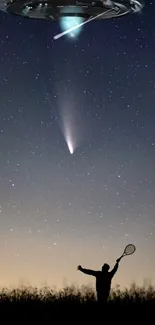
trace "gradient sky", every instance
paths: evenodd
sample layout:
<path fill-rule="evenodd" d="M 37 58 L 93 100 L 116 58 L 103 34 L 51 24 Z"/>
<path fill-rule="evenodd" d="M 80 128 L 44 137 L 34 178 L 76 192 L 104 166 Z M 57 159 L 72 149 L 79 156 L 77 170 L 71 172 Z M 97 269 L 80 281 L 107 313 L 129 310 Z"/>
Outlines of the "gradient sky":
<path fill-rule="evenodd" d="M 77 265 L 89 268 L 98 269 L 107 261 L 112 267 L 117 257 L 121 254 L 126 244 L 134 243 L 137 249 L 134 255 L 123 259 L 113 284 L 129 285 L 133 280 L 142 285 L 145 279 L 151 279 L 155 284 L 155 257 L 154 253 L 155 241 L 155 21 L 154 17 L 155 3 L 148 1 L 141 14 L 127 16 L 114 20 L 93 22 L 85 26 L 77 39 L 71 40 L 65 37 L 55 42 L 52 37 L 60 31 L 58 24 L 47 21 L 37 21 L 1 14 L 0 55 L 0 263 L 0 285 L 17 285 L 23 281 L 36 285 L 51 284 L 60 287 L 65 283 L 94 284 L 93 279 L 76 271 Z M 69 132 L 69 136 L 75 147 L 74 155 L 70 155 L 65 139 L 65 132 Z"/>

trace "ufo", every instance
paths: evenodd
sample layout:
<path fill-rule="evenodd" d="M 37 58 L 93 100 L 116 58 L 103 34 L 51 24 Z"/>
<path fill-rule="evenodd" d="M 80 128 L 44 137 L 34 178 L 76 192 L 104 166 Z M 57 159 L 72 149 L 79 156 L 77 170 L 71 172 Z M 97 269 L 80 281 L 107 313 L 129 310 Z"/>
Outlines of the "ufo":
<path fill-rule="evenodd" d="M 143 0 L 98 0 L 94 1 L 90 0 L 5 0 L 0 0 L 0 9 L 4 10 L 8 13 L 18 15 L 29 18 L 38 19 L 43 19 L 58 20 L 64 17 L 80 17 L 87 20 L 93 17 L 97 19 L 105 19 L 118 17 L 126 14 L 141 11 L 144 5 Z"/>
<path fill-rule="evenodd" d="M 97 20 L 113 18 L 119 17 L 127 14 L 132 13 L 140 12 L 143 8 L 144 4 L 143 0 L 95 0 L 97 1 L 91 0 L 0 0 L 0 9 L 10 14 L 21 16 L 26 18 L 59 21 L 62 28 L 63 32 L 53 37 L 57 39 L 67 34 L 73 36 L 73 37 L 79 33 L 83 25 L 87 24 L 93 20 Z"/>

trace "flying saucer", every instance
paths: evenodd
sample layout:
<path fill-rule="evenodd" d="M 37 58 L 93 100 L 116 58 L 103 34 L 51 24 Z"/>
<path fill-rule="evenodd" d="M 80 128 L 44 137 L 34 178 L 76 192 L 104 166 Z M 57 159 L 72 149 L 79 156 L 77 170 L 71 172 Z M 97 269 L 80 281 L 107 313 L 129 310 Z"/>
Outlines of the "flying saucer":
<path fill-rule="evenodd" d="M 64 17 L 79 17 L 85 20 L 88 20 L 96 17 L 96 19 L 105 19 L 118 17 L 126 14 L 141 11 L 144 5 L 143 0 L 99 0 L 95 1 L 89 0 L 0 0 L 0 8 L 11 14 L 19 15 L 25 17 L 37 19 L 43 19 L 58 20 Z"/>

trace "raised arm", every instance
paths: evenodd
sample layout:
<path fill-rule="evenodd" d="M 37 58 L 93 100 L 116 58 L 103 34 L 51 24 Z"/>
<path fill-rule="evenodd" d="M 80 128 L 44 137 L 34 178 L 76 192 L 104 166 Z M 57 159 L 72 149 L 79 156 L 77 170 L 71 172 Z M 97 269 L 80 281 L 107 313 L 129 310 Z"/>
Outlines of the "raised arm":
<path fill-rule="evenodd" d="M 111 270 L 110 275 L 111 273 L 111 278 L 114 276 L 118 269 L 119 264 L 119 260 L 117 260 L 115 265 L 113 269 Z"/>
<path fill-rule="evenodd" d="M 97 271 L 96 271 L 89 269 L 82 268 L 80 264 L 77 268 L 79 270 L 85 274 L 93 276 L 96 276 Z"/>

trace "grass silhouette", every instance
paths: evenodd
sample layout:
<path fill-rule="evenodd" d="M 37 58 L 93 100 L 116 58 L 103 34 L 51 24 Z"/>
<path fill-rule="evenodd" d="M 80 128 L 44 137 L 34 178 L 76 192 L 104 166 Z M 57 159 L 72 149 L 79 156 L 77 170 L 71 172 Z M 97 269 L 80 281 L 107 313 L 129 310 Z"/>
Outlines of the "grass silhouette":
<path fill-rule="evenodd" d="M 74 286 L 66 287 L 59 291 L 55 291 L 49 287 L 44 287 L 40 289 L 31 287 L 27 287 L 21 286 L 20 288 L 10 289 L 5 288 L 0 291 L 0 319 L 8 323 L 9 320 L 16 323 L 36 324 L 42 320 L 43 323 L 48 322 L 52 323 L 54 322 L 61 323 L 59 322 L 75 323 L 79 321 L 84 324 L 86 321 L 90 323 L 95 321 L 95 324 L 102 321 L 100 319 L 102 318 L 104 323 L 106 318 L 112 321 L 119 319 L 119 323 L 126 324 L 130 320 L 132 324 L 143 321 L 145 316 L 148 323 L 154 313 L 155 309 L 155 289 L 151 286 L 147 287 L 139 287 L 134 284 L 128 289 L 122 290 L 118 286 L 112 291 L 106 306 L 99 307 L 96 301 L 95 293 L 91 288 L 84 286 L 78 288 Z"/>

